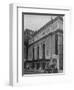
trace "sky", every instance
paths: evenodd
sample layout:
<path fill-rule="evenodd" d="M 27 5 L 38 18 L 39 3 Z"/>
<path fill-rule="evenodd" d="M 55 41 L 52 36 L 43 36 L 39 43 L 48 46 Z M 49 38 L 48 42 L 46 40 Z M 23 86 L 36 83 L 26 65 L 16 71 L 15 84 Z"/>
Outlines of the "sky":
<path fill-rule="evenodd" d="M 24 14 L 24 30 L 27 28 L 33 30 L 33 31 L 37 31 L 39 29 L 44 25 L 51 20 L 51 16 L 49 15 L 34 15 Z M 57 16 L 52 16 L 52 18 L 55 18 Z"/>

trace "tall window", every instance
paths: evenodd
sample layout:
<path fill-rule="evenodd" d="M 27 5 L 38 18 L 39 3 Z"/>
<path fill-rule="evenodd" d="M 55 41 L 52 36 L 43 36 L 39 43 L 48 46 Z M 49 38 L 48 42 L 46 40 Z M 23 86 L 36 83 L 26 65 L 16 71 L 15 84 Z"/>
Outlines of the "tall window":
<path fill-rule="evenodd" d="M 33 49 L 33 61 L 35 59 L 34 56 L 34 46 Z"/>
<path fill-rule="evenodd" d="M 37 59 L 39 59 L 39 45 L 37 48 Z"/>
<path fill-rule="evenodd" d="M 59 57 L 60 61 L 59 62 L 59 66 L 60 70 L 63 70 L 63 35 L 60 35 L 61 40 L 60 41 L 61 43 L 59 45 Z"/>
<path fill-rule="evenodd" d="M 45 59 L 45 44 L 43 44 L 43 59 Z"/>
<path fill-rule="evenodd" d="M 55 37 L 55 54 L 58 55 L 58 34 L 56 34 Z"/>

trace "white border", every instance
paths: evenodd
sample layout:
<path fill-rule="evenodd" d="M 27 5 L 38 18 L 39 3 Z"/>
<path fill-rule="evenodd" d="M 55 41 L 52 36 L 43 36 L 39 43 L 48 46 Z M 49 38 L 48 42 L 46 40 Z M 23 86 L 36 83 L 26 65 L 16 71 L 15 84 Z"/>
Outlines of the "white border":
<path fill-rule="evenodd" d="M 10 60 L 11 58 L 10 65 L 10 84 L 13 85 L 22 85 L 31 84 L 31 85 L 35 84 L 46 83 L 46 82 L 50 83 L 52 82 L 53 84 L 53 78 L 55 83 L 58 80 L 59 83 L 61 79 L 62 80 L 63 80 L 64 83 L 65 79 L 67 82 L 69 78 L 70 79 L 69 77 L 68 79 L 69 71 L 69 61 L 66 54 L 65 54 L 67 50 L 66 48 L 65 50 L 66 46 L 66 42 L 67 38 L 66 39 L 67 33 L 68 32 L 70 31 L 70 9 L 68 8 L 59 8 L 49 7 L 49 9 L 45 8 L 47 9 L 40 9 L 39 7 L 35 8 L 30 8 L 28 7 L 24 8 L 23 9 L 24 5 L 12 4 L 14 5 L 10 5 L 10 7 L 12 10 L 12 12 L 10 14 L 10 18 L 12 18 L 10 22 L 11 22 L 11 24 L 10 31 L 12 32 L 10 36 L 10 37 L 12 41 L 12 46 L 10 43 L 10 45 L 12 49 L 10 52 L 11 52 L 11 56 Z M 45 13 L 60 14 L 65 14 L 65 22 L 64 31 L 65 29 L 64 33 L 64 57 L 65 63 L 64 61 L 65 66 L 64 64 L 65 68 L 65 74 L 60 76 L 61 75 L 56 74 L 46 75 L 47 74 L 43 75 L 45 74 L 41 75 L 43 74 L 39 75 L 41 74 L 37 75 L 39 74 L 35 75 L 27 75 L 28 76 L 35 76 L 33 77 L 28 77 L 27 78 L 25 74 L 25 77 L 22 77 L 22 43 L 21 45 L 22 39 L 22 12 L 28 12 Z M 40 82 L 35 82 L 38 80 Z M 62 79 L 64 78 L 64 80 Z M 39 76 L 41 77 L 38 77 Z"/>

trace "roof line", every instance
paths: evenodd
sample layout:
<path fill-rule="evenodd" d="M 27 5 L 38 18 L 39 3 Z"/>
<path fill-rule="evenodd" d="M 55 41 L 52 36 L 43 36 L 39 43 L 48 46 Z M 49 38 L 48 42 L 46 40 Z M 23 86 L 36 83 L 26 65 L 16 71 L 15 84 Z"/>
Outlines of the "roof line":
<path fill-rule="evenodd" d="M 58 17 L 62 20 L 63 20 L 62 17 L 59 16 L 57 17 L 54 19 L 53 19 L 45 24 L 45 25 L 40 28 L 37 32 L 33 34 L 33 36 L 37 34 L 41 31 L 42 31 L 43 28 L 49 24 L 51 24 L 55 21 L 56 21 Z"/>

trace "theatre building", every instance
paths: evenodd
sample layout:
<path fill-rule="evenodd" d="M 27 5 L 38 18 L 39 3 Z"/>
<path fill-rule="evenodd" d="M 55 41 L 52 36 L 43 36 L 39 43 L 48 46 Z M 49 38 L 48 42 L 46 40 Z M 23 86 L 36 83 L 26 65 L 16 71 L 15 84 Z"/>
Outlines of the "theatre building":
<path fill-rule="evenodd" d="M 36 32 L 29 30 L 24 31 L 26 32 L 29 32 L 29 37 L 27 41 L 27 46 L 25 43 L 24 45 L 24 66 L 25 72 L 40 73 L 51 73 L 56 72 L 60 73 L 58 72 L 63 72 L 63 17 L 59 16 L 55 17 L 57 18 L 52 19 L 42 27 L 38 30 Z M 28 33 L 27 33 L 27 37 L 28 37 Z M 56 71 L 54 71 L 55 69 L 56 67 Z M 25 40 L 23 41 L 25 42 Z"/>

